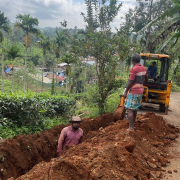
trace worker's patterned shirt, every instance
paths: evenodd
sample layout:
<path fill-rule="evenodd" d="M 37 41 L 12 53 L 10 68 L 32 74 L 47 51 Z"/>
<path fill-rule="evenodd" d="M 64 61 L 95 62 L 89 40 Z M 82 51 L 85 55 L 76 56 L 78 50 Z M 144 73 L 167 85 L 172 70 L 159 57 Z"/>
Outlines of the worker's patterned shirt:
<path fill-rule="evenodd" d="M 62 130 L 59 138 L 58 143 L 57 151 L 59 154 L 60 155 L 62 150 L 63 150 L 66 145 L 72 146 L 70 145 L 76 145 L 80 143 L 82 139 L 83 135 L 83 131 L 80 127 L 76 132 L 73 131 L 72 126 L 67 126 L 69 127 L 66 127 Z"/>
<path fill-rule="evenodd" d="M 145 76 L 149 76 L 147 75 L 147 71 L 146 69 L 143 65 L 139 64 L 137 64 L 134 66 L 133 67 L 130 72 L 130 75 L 129 80 L 135 81 L 134 82 L 134 84 L 130 91 L 133 94 L 143 94 L 143 86 L 135 86 L 139 84 L 142 85 L 143 85 L 144 79 L 145 81 Z"/>

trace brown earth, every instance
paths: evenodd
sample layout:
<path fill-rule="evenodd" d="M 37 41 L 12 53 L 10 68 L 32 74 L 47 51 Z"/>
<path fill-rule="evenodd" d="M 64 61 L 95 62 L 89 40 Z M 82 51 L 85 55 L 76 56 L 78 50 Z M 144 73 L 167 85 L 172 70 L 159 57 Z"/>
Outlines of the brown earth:
<path fill-rule="evenodd" d="M 14 138 L 6 140 L 5 142 L 0 143 L 0 178 L 1 180 L 5 180 L 11 177 L 17 178 L 18 177 L 24 174 L 33 168 L 33 166 L 34 166 L 40 162 L 44 161 L 48 162 L 53 158 L 57 157 L 56 149 L 57 145 L 57 141 L 59 137 L 61 131 L 64 127 L 69 125 L 68 123 L 67 125 L 63 125 L 57 126 L 51 129 L 38 134 L 36 134 L 25 136 L 26 135 L 15 136 Z M 81 127 L 84 131 L 84 136 L 85 134 L 86 136 L 89 131 L 97 131 L 100 127 L 104 127 L 108 126 L 112 121 L 113 123 L 113 114 L 107 113 L 106 114 L 100 117 L 98 117 L 94 119 L 90 118 L 84 119 L 82 123 L 81 122 Z"/>
<path fill-rule="evenodd" d="M 116 179 L 123 180 L 134 180 L 136 179 L 141 180 L 162 178 L 162 173 L 169 162 L 168 146 L 178 137 L 179 129 L 166 123 L 161 116 L 157 116 L 153 113 L 148 113 L 144 115 L 138 115 L 136 123 L 136 131 L 127 131 L 128 125 L 128 120 L 112 122 L 112 114 L 107 114 L 93 120 L 91 119 L 86 119 L 82 125 L 85 135 L 82 143 L 76 146 L 68 147 L 64 150 L 61 157 L 51 159 L 50 162 L 42 162 L 31 168 L 36 162 L 44 159 L 48 161 L 51 157 L 55 157 L 55 154 L 57 142 L 55 141 L 59 135 L 58 127 L 40 134 L 38 135 L 27 136 L 22 136 L 6 141 L 6 150 L 10 154 L 3 154 L 4 160 L 1 159 L 1 164 L 3 169 L 3 173 L 2 179 L 13 176 L 10 180 L 16 179 L 19 180 L 70 180 L 97 180 L 95 179 L 110 180 Z M 27 171 L 30 170 L 28 173 L 18 178 L 16 178 Z M 20 141 L 21 138 L 28 141 L 26 142 Z M 10 164 L 5 167 L 7 161 Z M 0 152 L 3 152 L 1 146 Z M 111 125 L 107 126 L 110 121 Z M 6 175 L 11 172 L 11 175 Z M 61 125 L 59 129 L 62 129 Z"/>

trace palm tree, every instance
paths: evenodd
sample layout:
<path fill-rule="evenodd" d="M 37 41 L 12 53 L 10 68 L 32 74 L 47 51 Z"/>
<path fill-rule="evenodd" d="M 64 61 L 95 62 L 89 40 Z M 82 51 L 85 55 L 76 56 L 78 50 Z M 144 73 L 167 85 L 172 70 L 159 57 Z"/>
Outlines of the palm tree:
<path fill-rule="evenodd" d="M 67 36 L 66 36 L 64 31 L 60 31 L 60 33 L 56 28 L 56 34 L 57 36 L 55 38 L 55 46 L 56 46 L 55 48 L 55 52 L 57 60 L 57 64 L 58 64 L 58 60 L 62 54 L 62 51 L 67 49 L 67 46 L 68 40 Z M 56 76 L 56 86 L 57 84 L 57 74 Z"/>
<path fill-rule="evenodd" d="M 3 14 L 5 13 L 0 11 L 0 43 L 2 43 L 4 39 L 4 37 L 3 32 L 8 33 L 10 32 L 9 20 L 8 17 L 7 17 Z"/>
<path fill-rule="evenodd" d="M 25 30 L 26 35 L 25 40 L 25 46 L 26 50 L 25 54 L 24 69 L 24 94 L 25 92 L 26 75 L 26 67 L 27 53 L 27 49 L 30 45 L 30 40 L 29 35 L 30 33 L 41 36 L 41 31 L 33 26 L 38 26 L 39 22 L 37 18 L 34 18 L 29 15 L 31 14 L 25 15 L 27 14 L 21 15 L 23 14 L 20 14 L 16 16 L 17 21 L 14 26 L 17 28 L 22 29 L 24 32 Z"/>
<path fill-rule="evenodd" d="M 12 93 L 13 91 L 13 72 L 14 66 L 13 68 L 14 64 L 14 59 L 18 57 L 20 57 L 19 51 L 20 53 L 20 48 L 19 47 L 15 45 L 11 45 L 9 49 L 6 50 L 7 56 L 8 58 L 12 60 Z"/>
<path fill-rule="evenodd" d="M 42 90 L 40 91 L 43 91 L 43 79 L 44 65 L 44 59 L 47 53 L 47 52 L 51 50 L 51 47 L 52 45 L 50 41 L 50 37 L 49 36 L 47 37 L 42 37 L 42 40 L 36 43 L 38 43 L 38 44 L 41 48 L 43 56 L 43 60 L 42 67 L 43 65 L 42 70 Z"/>
<path fill-rule="evenodd" d="M 10 32 L 9 19 L 3 14 L 5 13 L 0 11 L 0 43 L 2 43 L 4 39 L 4 37 L 3 32 L 8 33 Z M 4 83 L 3 79 L 4 67 L 4 47 L 2 47 L 2 94 L 4 91 Z"/>
<path fill-rule="evenodd" d="M 172 42 L 172 47 L 176 44 L 180 36 L 180 0 L 172 0 L 173 4 L 170 9 L 166 10 L 163 14 L 153 20 L 145 26 L 145 27 L 141 29 L 139 33 L 143 32 L 145 30 L 149 27 L 153 25 L 155 23 L 161 20 L 163 20 L 168 17 L 169 22 L 171 22 L 170 26 L 163 31 L 151 44 L 151 48 L 155 47 L 157 45 L 162 41 L 167 38 L 169 34 L 173 31 L 175 31 L 175 33 L 165 42 L 163 44 L 158 50 L 158 51 L 162 51 L 166 45 L 170 42 Z"/>

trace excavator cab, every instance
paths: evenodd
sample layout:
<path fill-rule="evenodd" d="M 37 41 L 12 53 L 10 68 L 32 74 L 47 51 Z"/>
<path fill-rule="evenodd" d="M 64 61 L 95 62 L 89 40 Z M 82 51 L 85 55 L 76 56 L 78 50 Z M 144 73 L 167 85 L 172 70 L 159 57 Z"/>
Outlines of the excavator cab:
<path fill-rule="evenodd" d="M 171 87 L 171 80 L 168 79 L 169 61 L 169 56 L 164 54 L 159 54 L 141 53 L 140 56 L 141 56 L 141 60 L 140 63 L 148 69 L 148 66 L 151 66 L 151 61 L 155 61 L 158 70 L 158 74 L 153 77 L 149 77 L 148 80 L 148 82 L 144 84 L 144 92 L 142 100 L 142 103 L 150 103 L 159 104 L 160 110 L 161 111 L 166 113 L 167 115 L 169 106 Z"/>

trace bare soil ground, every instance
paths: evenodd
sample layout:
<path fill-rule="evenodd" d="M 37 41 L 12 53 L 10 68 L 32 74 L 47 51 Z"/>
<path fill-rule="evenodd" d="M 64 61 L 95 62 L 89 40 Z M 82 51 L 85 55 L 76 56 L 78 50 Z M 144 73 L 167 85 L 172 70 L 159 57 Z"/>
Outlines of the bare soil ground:
<path fill-rule="evenodd" d="M 166 170 L 164 174 L 163 175 L 163 179 L 166 180 L 180 180 L 180 137 L 178 137 L 168 150 L 170 155 L 171 155 L 170 162 L 165 168 Z M 155 110 L 151 109 L 156 115 L 160 115 L 165 119 L 167 123 L 171 124 L 178 128 L 180 127 L 180 92 L 172 92 L 171 94 L 170 101 L 170 105 L 168 113 L 168 115 L 164 115 L 163 113 L 159 113 L 157 106 L 152 106 L 154 109 Z M 147 112 L 146 110 L 141 110 L 143 111 L 138 112 L 143 114 Z M 169 170 L 169 174 L 168 172 Z"/>
<path fill-rule="evenodd" d="M 166 171 L 165 175 L 163 179 L 174 180 L 179 180 L 180 178 L 180 137 L 179 137 L 175 140 L 177 141 L 173 143 L 172 147 L 169 148 L 169 152 L 172 156 L 172 159 L 170 159 L 170 164 L 166 167 Z M 179 128 L 180 126 L 180 93 L 173 92 L 171 95 L 170 104 L 170 108 L 168 108 L 172 111 L 169 111 L 168 115 L 163 115 L 164 119 L 169 123 Z M 168 172 L 169 170 L 172 171 L 172 174 L 169 174 Z M 177 172 L 174 172 L 174 170 L 177 170 Z"/>
<path fill-rule="evenodd" d="M 169 115 L 155 115 L 156 111 L 138 115 L 136 122 L 136 131 L 127 131 L 128 125 L 128 120 L 113 122 L 113 114 L 106 113 L 105 115 L 98 117 L 94 119 L 90 118 L 84 119 L 81 126 L 84 131 L 84 135 L 83 142 L 77 146 L 67 147 L 63 152 L 61 157 L 57 157 L 56 150 L 57 140 L 62 129 L 65 125 L 58 126 L 51 129 L 35 135 L 23 136 L 25 135 L 16 136 L 0 144 L 0 179 L 5 180 L 9 178 L 9 180 L 67 180 L 96 180 L 100 179 L 105 180 L 137 180 L 160 179 L 158 178 L 179 180 L 180 164 L 180 139 L 178 138 L 180 122 L 178 122 L 180 113 L 178 98 L 180 93 L 172 93 L 171 97 L 171 101 Z"/>
<path fill-rule="evenodd" d="M 105 180 L 110 180 L 114 179 L 121 180 L 140 180 L 157 179 L 163 177 L 164 168 L 169 162 L 168 146 L 178 137 L 179 129 L 166 123 L 161 116 L 157 116 L 151 112 L 144 115 L 138 115 L 136 125 L 136 131 L 127 131 L 128 125 L 128 120 L 113 122 L 108 126 L 104 128 L 102 126 L 106 119 L 112 118 L 110 113 L 94 119 L 87 119 L 86 124 L 89 122 L 96 126 L 86 133 L 82 143 L 76 146 L 68 147 L 64 150 L 61 157 L 51 159 L 50 162 L 42 162 L 33 167 L 29 172 L 17 178 L 18 176 L 10 178 L 9 180 L 17 179 L 18 180 L 62 180 L 96 180 L 100 179 Z M 87 130 L 88 126 L 84 126 L 84 130 Z M 103 122 L 100 124 L 96 123 L 96 121 Z M 100 129 L 96 131 L 97 126 Z M 45 150 L 48 151 L 48 146 Z M 32 148 L 32 154 L 34 151 Z M 29 158 L 27 153 L 26 156 Z"/>

